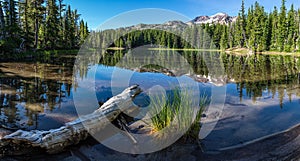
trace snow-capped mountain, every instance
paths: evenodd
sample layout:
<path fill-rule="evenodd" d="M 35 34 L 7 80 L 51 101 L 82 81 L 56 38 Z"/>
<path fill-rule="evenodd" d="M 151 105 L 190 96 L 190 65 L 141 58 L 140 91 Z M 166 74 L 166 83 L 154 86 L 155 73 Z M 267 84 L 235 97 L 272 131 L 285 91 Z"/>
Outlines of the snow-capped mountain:
<path fill-rule="evenodd" d="M 228 24 L 232 22 L 235 22 L 237 18 L 238 17 L 229 16 L 228 14 L 224 13 L 217 13 L 217 14 L 210 16 L 199 16 L 192 20 L 190 23 L 197 24 L 208 24 L 206 23 L 213 24 L 217 24 L 215 23 L 224 24 Z"/>
<path fill-rule="evenodd" d="M 228 24 L 236 21 L 237 19 L 237 17 L 231 16 L 225 13 L 217 13 L 217 14 L 210 16 L 199 16 L 192 20 L 188 22 L 176 21 L 169 21 L 162 24 L 140 24 L 127 27 L 126 27 L 122 29 L 129 30 L 134 30 L 151 29 L 170 30 L 176 29 L 176 31 L 181 31 L 185 30 L 187 26 L 195 24 L 196 25 L 205 24 L 209 23 L 210 24 L 218 24 L 216 23 L 223 24 L 228 25 Z"/>

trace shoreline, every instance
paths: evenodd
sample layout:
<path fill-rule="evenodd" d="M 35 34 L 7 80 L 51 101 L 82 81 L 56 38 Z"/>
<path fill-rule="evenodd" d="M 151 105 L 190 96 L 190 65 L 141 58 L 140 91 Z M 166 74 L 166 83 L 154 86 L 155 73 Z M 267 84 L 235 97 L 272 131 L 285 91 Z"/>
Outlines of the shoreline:
<path fill-rule="evenodd" d="M 220 52 L 223 50 L 215 49 L 186 49 L 172 48 L 150 48 L 147 50 L 158 51 L 199 51 L 214 52 Z"/>
<path fill-rule="evenodd" d="M 300 53 L 299 51 L 295 52 L 287 52 L 271 51 L 267 51 L 251 53 L 250 49 L 244 48 L 232 48 L 224 50 L 216 49 L 189 49 L 171 48 L 148 48 L 148 50 L 157 51 L 183 51 L 202 52 L 223 52 L 227 54 L 240 56 L 244 56 L 256 54 L 261 55 L 270 55 L 277 56 L 275 55 L 287 56 L 291 56 L 300 57 Z M 31 51 L 27 51 L 20 53 L 10 54 L 11 57 L 16 57 L 21 56 L 21 57 L 41 55 L 66 55 L 64 54 L 71 55 L 77 55 L 80 50 L 81 49 L 59 49 L 57 50 L 43 50 Z M 124 48 L 113 47 L 111 48 L 107 48 L 108 51 L 122 51 L 127 50 Z"/>
<path fill-rule="evenodd" d="M 257 52 L 254 54 L 265 55 L 272 55 L 277 56 L 275 55 L 287 56 L 291 56 L 300 57 L 300 53 L 299 51 L 297 52 L 287 52 L 271 51 L 264 51 L 262 52 Z M 252 55 L 251 51 L 249 49 L 245 48 L 229 48 L 231 49 L 227 49 L 226 48 L 225 53 L 230 54 L 239 55 L 243 56 Z"/>
<path fill-rule="evenodd" d="M 0 60 L 3 61 L 9 60 L 10 61 L 16 61 L 24 59 L 31 59 L 37 57 L 43 57 L 60 56 L 74 56 L 78 55 L 79 49 L 69 49 L 67 50 L 45 50 L 29 51 L 18 53 L 6 54 L 0 53 Z"/>
<path fill-rule="evenodd" d="M 266 136 L 259 139 L 256 139 L 250 143 L 241 147 L 235 147 L 231 149 L 224 149 L 221 151 L 207 152 L 203 152 L 201 148 L 194 143 L 184 143 L 180 140 L 164 150 L 150 154 L 133 155 L 127 154 L 122 153 L 111 150 L 105 147 L 92 138 L 91 137 L 75 146 L 69 148 L 64 152 L 57 154 L 50 155 L 48 154 L 37 154 L 33 156 L 23 156 L 26 158 L 35 160 L 39 160 L 45 155 L 50 158 L 55 159 L 63 160 L 64 159 L 76 159 L 87 160 L 95 158 L 101 156 L 102 159 L 106 159 L 120 157 L 120 159 L 129 160 L 138 160 L 142 158 L 147 159 L 155 158 L 159 157 L 164 158 L 171 158 L 185 151 L 185 156 L 188 156 L 197 160 L 242 160 L 246 161 L 259 160 L 291 160 L 300 158 L 300 124 L 298 124 L 284 131 Z M 15 157 L 6 157 L 1 159 L 14 159 L 18 160 L 24 157 L 19 156 Z"/>

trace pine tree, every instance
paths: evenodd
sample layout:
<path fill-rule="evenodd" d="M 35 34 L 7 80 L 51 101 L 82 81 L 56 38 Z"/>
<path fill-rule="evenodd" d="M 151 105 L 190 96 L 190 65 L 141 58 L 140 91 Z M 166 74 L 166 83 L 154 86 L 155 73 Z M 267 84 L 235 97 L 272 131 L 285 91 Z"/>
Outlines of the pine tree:
<path fill-rule="evenodd" d="M 287 44 L 285 46 L 285 51 L 290 52 L 294 50 L 295 50 L 296 46 L 296 30 L 295 26 L 296 28 L 295 21 L 295 14 L 294 7 L 292 4 L 290 11 L 288 12 L 287 23 L 286 22 L 287 26 Z"/>
<path fill-rule="evenodd" d="M 45 49 L 46 47 L 46 25 L 45 23 L 41 23 L 41 24 L 38 31 L 38 39 L 39 37 L 38 41 L 39 39 L 38 48 L 41 49 Z"/>
<path fill-rule="evenodd" d="M 251 11 L 249 8 L 248 15 L 248 19 L 247 23 L 249 24 L 253 24 L 252 25 L 248 25 L 247 32 L 249 36 L 249 46 L 251 50 L 256 51 L 257 45 L 255 30 L 255 16 L 253 12 L 255 11 L 253 9 L 251 5 Z"/>
<path fill-rule="evenodd" d="M 75 9 L 76 10 L 72 11 L 72 18 L 73 24 L 72 22 L 74 30 L 74 31 L 73 35 L 74 33 L 74 46 L 72 47 L 79 47 L 76 45 L 78 45 L 80 41 L 79 28 L 78 23 L 80 15 L 79 13 L 78 15 L 78 11 Z"/>
<path fill-rule="evenodd" d="M 235 35 L 237 43 L 238 43 L 239 47 L 242 47 L 240 48 L 244 47 L 245 40 L 243 36 L 243 31 L 242 27 L 241 23 L 242 25 L 241 20 L 242 22 L 241 14 L 239 13 L 236 23 L 236 28 L 235 33 L 232 34 Z"/>
<path fill-rule="evenodd" d="M 295 23 L 297 30 L 298 28 L 297 33 L 297 37 L 296 35 L 297 39 L 297 47 L 296 48 L 299 52 L 300 50 L 300 9 L 298 9 L 297 16 L 297 22 Z"/>
<path fill-rule="evenodd" d="M 246 27 L 246 33 L 248 40 L 247 39 L 249 46 L 248 48 L 252 49 L 253 45 L 253 23 L 254 25 L 253 16 L 254 18 L 253 13 L 253 5 L 250 5 L 252 6 L 248 9 L 247 18 L 247 23 L 248 25 Z"/>
<path fill-rule="evenodd" d="M 75 44 L 75 34 L 74 36 L 75 31 L 74 27 L 74 23 L 72 19 L 72 11 L 70 5 L 69 5 L 66 11 L 64 18 L 64 41 L 66 45 L 67 48 L 73 48 Z"/>
<path fill-rule="evenodd" d="M 0 1 L 0 40 L 4 39 L 5 35 L 5 23 L 3 10 L 2 5 L 2 1 Z"/>
<path fill-rule="evenodd" d="M 18 35 L 20 30 L 18 24 L 18 16 L 17 12 L 16 3 L 14 0 L 5 0 L 4 3 L 4 9 L 6 20 L 6 31 L 9 37 L 13 39 L 15 39 L 19 37 L 19 35 Z"/>
<path fill-rule="evenodd" d="M 273 11 L 271 19 L 272 19 L 272 27 L 271 38 L 272 36 L 271 41 L 271 45 L 270 50 L 277 50 L 278 48 L 278 43 L 277 45 L 278 41 L 278 12 L 277 7 L 274 7 L 274 11 Z"/>
<path fill-rule="evenodd" d="M 85 40 L 86 36 L 85 38 L 85 30 L 84 32 L 85 28 L 85 24 L 83 20 L 81 20 L 80 23 L 79 27 L 80 25 L 79 29 L 80 39 L 80 44 L 82 44 Z"/>
<path fill-rule="evenodd" d="M 0 0 L 0 31 L 1 49 L 5 49 L 8 51 L 20 51 L 21 43 L 23 46 L 25 41 L 25 49 L 29 49 L 31 48 L 35 49 L 39 48 L 44 49 L 53 49 L 66 46 L 69 48 L 77 47 L 79 44 L 79 39 L 80 35 L 79 30 L 78 21 L 80 14 L 77 13 L 77 10 L 71 11 L 70 6 L 68 12 L 65 12 L 63 0 L 58 0 L 58 6 L 56 0 L 47 0 L 45 5 L 45 0 Z M 86 24 L 83 29 L 84 37 L 88 34 L 88 29 Z M 63 18 L 62 14 L 66 15 Z M 11 50 L 13 49 L 19 49 L 17 50 Z"/>
<path fill-rule="evenodd" d="M 63 13 L 67 10 L 65 9 L 66 5 L 64 3 L 63 5 L 63 0 L 58 0 L 59 4 L 58 2 L 59 14 L 59 42 L 60 40 L 59 45 L 61 47 L 65 46 L 64 45 L 64 29 L 63 24 L 64 26 L 64 22 Z"/>
<path fill-rule="evenodd" d="M 29 14 L 30 8 L 29 4 L 29 0 L 23 0 L 19 1 L 19 10 L 20 22 L 20 26 L 24 34 L 22 37 L 24 37 L 25 43 L 26 41 L 24 48 L 25 46 L 25 49 L 32 47 L 30 44 L 33 44 L 32 29 L 30 25 L 29 26 L 30 21 Z"/>
<path fill-rule="evenodd" d="M 261 50 L 266 51 L 270 50 L 271 43 L 272 39 L 272 22 L 273 24 L 272 20 L 273 22 L 272 14 L 269 14 L 268 18 L 267 19 L 267 20 L 264 25 L 263 38 L 263 49 Z"/>
<path fill-rule="evenodd" d="M 58 8 L 59 6 L 59 18 L 61 26 L 63 23 L 63 16 L 62 15 L 65 10 L 65 6 L 67 5 L 63 4 L 63 0 L 58 0 L 59 4 Z"/>
<path fill-rule="evenodd" d="M 228 48 L 228 37 L 227 26 L 224 26 L 222 30 L 222 34 L 220 42 L 220 49 L 224 50 Z"/>
<path fill-rule="evenodd" d="M 241 33 L 242 35 L 241 42 L 240 46 L 241 44 L 241 47 L 244 47 L 245 45 L 246 40 L 247 42 L 246 29 L 247 24 L 246 20 L 245 9 L 245 5 L 244 0 L 242 0 L 242 4 L 240 12 L 240 25 L 239 23 L 241 31 L 240 35 Z"/>
<path fill-rule="evenodd" d="M 59 15 L 58 8 L 56 4 L 56 0 L 47 0 L 47 8 L 46 6 L 47 14 L 46 21 L 45 40 L 47 48 L 53 49 L 57 48 L 58 41 L 59 37 L 59 28 L 57 24 L 59 24 L 59 21 L 58 17 Z"/>
<path fill-rule="evenodd" d="M 249 30 L 250 36 L 249 43 L 253 51 L 262 51 L 265 43 L 265 39 L 263 37 L 263 33 L 265 25 L 266 20 L 266 16 L 264 10 L 264 8 L 260 6 L 258 2 L 256 2 L 255 5 L 255 7 L 252 13 L 253 13 L 253 18 L 248 22 L 253 22 L 251 23 L 250 23 L 252 27 Z"/>
<path fill-rule="evenodd" d="M 278 44 L 277 42 L 279 49 L 279 51 L 283 51 L 284 49 L 285 44 L 285 40 L 287 36 L 287 32 L 286 19 L 286 9 L 285 2 L 287 1 L 283 0 L 282 1 L 281 10 L 280 12 L 278 26 Z"/>
<path fill-rule="evenodd" d="M 235 47 L 235 42 L 236 42 L 234 34 L 235 27 L 235 23 L 230 23 L 228 29 L 227 34 L 228 32 L 228 38 L 229 48 L 231 48 Z"/>
<path fill-rule="evenodd" d="M 29 18 L 31 22 L 31 25 L 33 29 L 34 37 L 34 49 L 37 49 L 39 45 L 39 36 L 40 24 L 44 23 L 43 22 L 43 18 L 44 18 L 46 13 L 45 10 L 44 4 L 44 0 L 29 0 Z"/>

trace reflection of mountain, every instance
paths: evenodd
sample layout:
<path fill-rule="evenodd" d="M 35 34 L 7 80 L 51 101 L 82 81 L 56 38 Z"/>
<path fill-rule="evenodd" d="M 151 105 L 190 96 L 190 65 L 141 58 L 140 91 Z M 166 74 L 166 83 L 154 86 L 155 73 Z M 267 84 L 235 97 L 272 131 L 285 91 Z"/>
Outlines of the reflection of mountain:
<path fill-rule="evenodd" d="M 179 71 L 165 68 L 151 68 L 143 67 L 139 68 L 129 69 L 138 72 L 142 72 L 140 73 L 147 72 L 158 73 L 162 73 L 168 76 L 176 77 L 187 76 L 191 78 L 197 82 L 204 83 L 209 83 L 216 86 L 222 86 L 226 85 L 227 81 L 225 80 L 227 79 L 226 77 L 220 78 L 213 78 L 209 76 L 198 75 L 196 74 L 187 73 L 183 73 Z"/>
<path fill-rule="evenodd" d="M 126 69 L 139 72 L 148 72 L 163 73 L 172 77 L 187 76 L 193 78 L 196 82 L 209 83 L 219 86 L 227 85 L 231 83 L 236 84 L 237 95 L 241 100 L 246 97 L 252 98 L 255 103 L 259 99 L 264 99 L 266 93 L 278 98 L 282 107 L 286 97 L 300 96 L 300 79 L 299 68 L 300 70 L 299 58 L 290 56 L 276 56 L 254 55 L 247 57 L 224 54 L 217 52 L 204 52 L 182 51 L 177 52 L 186 60 L 189 65 L 184 67 L 183 62 L 178 61 L 175 57 L 171 56 L 173 51 L 151 51 L 152 54 L 158 54 L 160 59 L 141 59 L 134 59 L 134 57 L 123 57 L 130 54 L 130 50 L 126 55 L 123 51 L 111 51 L 105 54 L 98 54 L 95 50 L 90 57 L 78 57 L 81 61 L 74 65 L 74 58 L 68 59 L 40 60 L 40 63 L 26 62 L 8 62 L 0 64 L 0 123 L 13 127 L 18 126 L 32 128 L 38 126 L 38 119 L 45 120 L 50 120 L 47 116 L 41 118 L 42 112 L 46 115 L 52 111 L 61 110 L 60 104 L 65 103 L 74 106 L 69 102 L 72 88 L 76 89 L 78 85 L 72 78 L 73 72 L 81 78 L 84 78 L 89 72 L 89 66 L 97 63 L 99 59 L 101 64 L 109 66 L 115 66 Z M 157 60 L 161 60 L 161 64 L 157 65 Z"/>
<path fill-rule="evenodd" d="M 165 59 L 167 64 L 176 68 L 166 68 L 166 66 L 148 65 L 144 66 L 140 66 L 140 62 L 133 58 L 127 57 L 123 58 L 124 54 L 120 51 L 117 51 L 113 54 L 108 54 L 103 56 L 100 63 L 111 66 L 115 66 L 139 72 L 155 72 L 164 73 L 170 76 L 179 76 L 186 75 L 199 82 L 209 82 L 217 86 L 221 86 L 230 83 L 236 83 L 238 86 L 239 95 L 241 100 L 245 94 L 250 97 L 255 101 L 257 98 L 261 98 L 266 91 L 270 93 L 275 97 L 276 94 L 280 99 L 280 104 L 283 105 L 283 100 L 286 94 L 291 98 L 294 95 L 300 96 L 299 83 L 300 74 L 299 70 L 300 70 L 299 58 L 290 56 L 276 56 L 254 55 L 248 57 L 244 56 L 238 56 L 225 54 L 221 54 L 218 52 L 204 52 L 180 51 L 179 53 L 186 59 L 193 69 L 193 73 L 184 72 L 180 70 L 180 64 L 166 53 L 160 53 L 163 55 L 160 59 Z M 144 61 L 149 63 L 150 59 Z M 205 54 L 206 56 L 205 61 L 203 58 Z M 175 51 L 168 51 L 169 53 Z M 214 68 L 208 68 L 209 66 Z"/>

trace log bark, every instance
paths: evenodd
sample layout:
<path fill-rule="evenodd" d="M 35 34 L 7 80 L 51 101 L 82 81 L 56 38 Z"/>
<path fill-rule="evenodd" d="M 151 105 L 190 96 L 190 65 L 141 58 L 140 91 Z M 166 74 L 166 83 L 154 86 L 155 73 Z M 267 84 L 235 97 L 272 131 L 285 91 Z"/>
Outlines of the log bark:
<path fill-rule="evenodd" d="M 2 156 L 9 155 L 11 156 L 28 154 L 34 151 L 44 151 L 50 154 L 57 153 L 63 151 L 66 147 L 77 144 L 81 141 L 86 139 L 92 131 L 98 131 L 106 127 L 106 125 L 117 118 L 122 112 L 122 111 L 131 112 L 138 108 L 132 104 L 132 99 L 136 96 L 141 93 L 141 89 L 136 85 L 130 87 L 125 90 L 120 94 L 112 98 L 105 103 L 98 109 L 94 112 L 66 124 L 62 128 L 46 131 L 41 131 L 37 130 L 31 131 L 27 131 L 19 130 L 11 134 L 6 136 L 0 140 L 0 152 Z"/>

